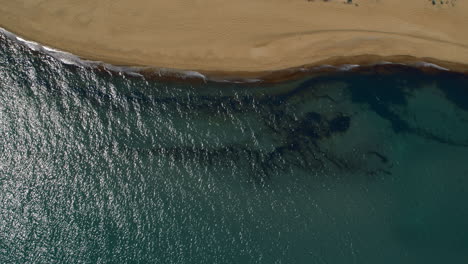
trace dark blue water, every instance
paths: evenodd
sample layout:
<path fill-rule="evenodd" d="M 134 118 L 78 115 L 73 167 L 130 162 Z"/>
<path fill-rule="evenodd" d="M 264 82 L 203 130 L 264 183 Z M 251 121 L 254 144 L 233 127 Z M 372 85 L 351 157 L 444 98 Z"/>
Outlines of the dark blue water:
<path fill-rule="evenodd" d="M 389 72 L 374 70 L 358 73 L 335 73 L 272 85 L 166 83 L 70 66 L 0 36 L 0 263 L 381 263 L 468 263 L 468 78 L 454 73 L 423 73 L 417 69 L 405 68 Z"/>

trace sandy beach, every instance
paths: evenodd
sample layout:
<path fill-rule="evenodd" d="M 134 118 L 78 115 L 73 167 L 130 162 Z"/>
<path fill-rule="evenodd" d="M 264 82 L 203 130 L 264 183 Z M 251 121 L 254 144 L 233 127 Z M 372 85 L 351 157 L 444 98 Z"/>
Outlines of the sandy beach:
<path fill-rule="evenodd" d="M 386 60 L 401 62 L 423 60 L 461 71 L 468 71 L 468 1 L 439 1 L 421 0 L 417 1 L 397 0 L 355 0 L 350 3 L 345 1 L 269 0 L 238 0 L 234 1 L 216 0 L 135 0 L 131 1 L 115 0 L 18 0 L 12 1 L 0 0 L 0 26 L 24 38 L 58 49 L 70 52 L 86 59 L 102 61 L 116 65 L 145 66 L 245 75 L 311 65 L 346 63 L 370 63 Z"/>

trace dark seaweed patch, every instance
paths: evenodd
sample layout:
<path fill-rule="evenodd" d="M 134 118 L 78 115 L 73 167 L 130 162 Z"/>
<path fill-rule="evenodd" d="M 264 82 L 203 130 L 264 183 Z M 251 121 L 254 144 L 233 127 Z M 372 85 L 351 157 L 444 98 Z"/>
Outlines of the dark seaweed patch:
<path fill-rule="evenodd" d="M 437 87 L 445 94 L 446 98 L 459 108 L 465 110 L 463 111 L 468 111 L 468 77 L 455 74 L 451 74 L 447 73 L 444 77 L 443 80 L 439 80 Z"/>
<path fill-rule="evenodd" d="M 333 133 L 340 132 L 344 132 L 348 130 L 350 126 L 351 118 L 348 116 L 346 116 L 340 115 L 336 117 L 329 122 L 329 128 L 332 134 Z"/>
<path fill-rule="evenodd" d="M 394 78 L 386 78 L 379 76 L 363 76 L 361 77 L 352 78 L 349 83 L 349 90 L 351 93 L 351 98 L 353 102 L 366 104 L 377 114 L 391 123 L 393 129 L 396 133 L 409 131 L 409 125 L 390 109 L 394 106 L 406 106 L 407 104 L 406 95 L 404 90 L 399 83 L 399 80 Z"/>

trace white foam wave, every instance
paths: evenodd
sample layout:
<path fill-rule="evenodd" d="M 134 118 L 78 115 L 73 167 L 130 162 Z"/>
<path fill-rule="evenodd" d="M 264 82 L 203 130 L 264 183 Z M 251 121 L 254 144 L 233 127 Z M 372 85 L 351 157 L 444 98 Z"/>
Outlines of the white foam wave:
<path fill-rule="evenodd" d="M 427 62 L 421 61 L 422 62 L 417 62 L 413 64 L 414 66 L 419 67 L 427 67 L 434 68 L 440 70 L 447 71 L 451 71 L 448 69 L 435 64 Z"/>
<path fill-rule="evenodd" d="M 357 68 L 361 66 L 362 65 L 354 64 L 346 64 L 338 66 L 338 70 L 343 71 L 349 71 L 355 68 Z"/>

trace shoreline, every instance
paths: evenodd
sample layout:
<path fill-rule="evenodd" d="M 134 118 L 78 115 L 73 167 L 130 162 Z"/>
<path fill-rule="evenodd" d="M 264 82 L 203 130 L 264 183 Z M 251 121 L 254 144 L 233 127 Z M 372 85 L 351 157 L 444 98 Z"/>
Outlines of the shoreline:
<path fill-rule="evenodd" d="M 238 83 L 247 84 L 258 83 L 271 84 L 298 79 L 303 77 L 312 76 L 317 76 L 342 72 L 350 72 L 363 73 L 371 71 L 377 71 L 383 73 L 389 73 L 398 72 L 407 69 L 413 69 L 429 73 L 443 73 L 445 72 L 457 74 L 468 75 L 468 64 L 465 64 L 442 61 L 432 58 L 419 58 L 407 55 L 403 55 L 389 56 L 385 57 L 376 55 L 343 56 L 329 59 L 306 65 L 284 69 L 271 71 L 246 72 L 234 71 L 204 71 L 161 68 L 150 66 L 143 67 L 139 66 L 115 65 L 105 62 L 89 60 L 68 52 L 55 49 L 41 44 L 34 41 L 27 40 L 1 27 L 0 28 L 0 34 L 13 41 L 28 48 L 33 51 L 42 53 L 52 57 L 62 63 L 79 67 L 84 67 L 103 72 L 122 74 L 132 77 L 140 77 L 165 81 L 211 82 L 226 83 Z"/>

